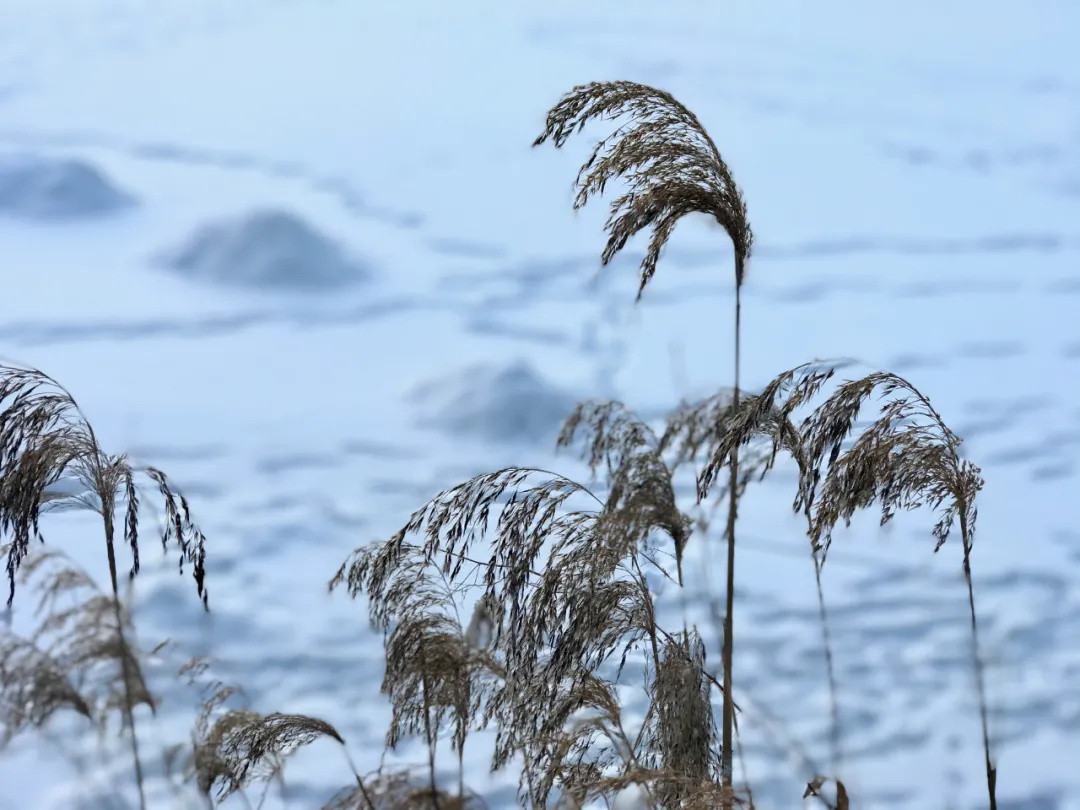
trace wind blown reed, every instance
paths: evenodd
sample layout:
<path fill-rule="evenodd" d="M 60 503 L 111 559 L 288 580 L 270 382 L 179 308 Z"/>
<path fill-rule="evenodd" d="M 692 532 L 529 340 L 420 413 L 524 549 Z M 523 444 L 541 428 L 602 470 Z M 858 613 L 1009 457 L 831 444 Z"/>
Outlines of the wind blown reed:
<path fill-rule="evenodd" d="M 286 762 L 300 748 L 327 740 L 343 751 L 352 779 L 323 805 L 324 810 L 460 810 L 485 806 L 465 785 L 465 758 L 476 730 L 494 731 L 490 769 L 516 768 L 521 806 L 575 808 L 620 800 L 635 788 L 640 806 L 661 810 L 754 807 L 749 784 L 735 785 L 733 766 L 742 701 L 733 678 L 736 526 L 740 496 L 786 454 L 798 472 L 792 510 L 805 525 L 814 571 L 830 701 L 829 740 L 832 773 L 803 772 L 808 796 L 835 810 L 847 810 L 851 801 L 840 771 L 842 729 L 822 575 L 835 530 L 864 509 L 878 508 L 882 526 L 902 510 L 931 509 L 936 552 L 958 527 L 961 539 L 989 803 L 996 810 L 997 771 L 993 764 L 971 563 L 982 471 L 960 454 L 961 441 L 912 382 L 884 370 L 837 382 L 835 373 L 850 363 L 812 362 L 781 373 L 756 392 L 740 389 L 742 289 L 753 242 L 745 200 L 711 137 L 693 113 L 665 90 L 618 80 L 578 85 L 551 108 L 535 145 L 561 146 L 591 122 L 618 118 L 622 123 L 596 144 L 574 180 L 576 210 L 618 179 L 626 188 L 611 202 L 601 263 L 606 266 L 638 233 L 649 231 L 637 295 L 639 301 L 679 220 L 694 212 L 714 219 L 730 237 L 734 259 L 734 385 L 709 397 L 674 407 L 659 428 L 619 401 L 584 401 L 569 414 L 556 440 L 557 449 L 575 451 L 592 476 L 588 485 L 551 470 L 516 465 L 473 476 L 434 495 L 389 536 L 355 549 L 329 581 L 329 589 L 367 600 L 368 619 L 383 636 L 385 667 L 381 688 L 392 708 L 385 749 L 419 737 L 428 760 L 421 768 L 377 769 L 361 776 L 338 725 L 303 714 L 258 711 L 241 703 L 242 689 L 209 676 L 205 659 L 190 660 L 178 674 L 204 690 L 190 741 L 168 749 L 167 771 L 192 787 L 208 808 L 233 797 L 249 806 L 248 788 L 283 783 Z M 0 632 L 0 745 L 64 712 L 99 728 L 118 711 L 128 738 L 141 808 L 147 806 L 134 710 L 158 705 L 146 683 L 129 607 L 119 597 L 116 544 L 130 547 L 130 578 L 140 571 L 140 479 L 150 484 L 161 501 L 162 545 L 191 570 L 198 596 L 207 610 L 205 537 L 192 520 L 188 502 L 161 471 L 106 452 L 72 394 L 41 371 L 0 364 L 0 530 L 11 604 L 18 585 L 38 588 L 37 626 L 26 636 Z M 722 679 L 709 670 L 706 645 L 697 626 L 666 627 L 659 614 L 672 591 L 686 599 L 686 555 L 695 534 L 708 537 L 708 524 L 687 514 L 712 498 L 714 507 L 726 503 L 726 594 L 720 637 Z M 86 508 L 100 517 L 111 588 L 105 593 L 57 551 L 35 549 L 44 514 L 62 505 Z M 456 755 L 456 784 L 441 783 L 437 760 L 441 743 Z M 694 504 L 680 504 L 674 476 L 688 466 L 695 478 Z M 872 421 L 859 420 L 871 400 L 880 403 Z M 633 716 L 625 709 L 628 692 L 638 698 Z"/>
<path fill-rule="evenodd" d="M 679 220 L 690 212 L 711 216 L 727 232 L 734 249 L 735 308 L 734 319 L 734 373 L 733 402 L 739 403 L 741 292 L 753 238 L 743 197 L 712 138 L 691 111 L 665 91 L 632 81 L 592 82 L 575 88 L 548 112 L 545 128 L 533 146 L 550 139 L 557 148 L 563 146 L 570 134 L 593 119 L 625 117 L 629 122 L 598 142 L 577 175 L 574 209 L 584 206 L 592 195 L 603 192 L 611 179 L 623 178 L 628 189 L 610 204 L 610 215 L 604 228 L 610 236 L 601 257 L 605 266 L 637 232 L 649 227 L 653 229 L 641 267 L 639 299 L 654 273 L 662 250 Z M 723 745 L 722 771 L 725 788 L 731 789 L 734 715 L 732 689 L 734 630 L 735 535 L 738 493 L 738 448 L 729 457 L 730 482 L 727 527 L 727 589 L 723 633 L 724 708 L 722 725 Z"/>

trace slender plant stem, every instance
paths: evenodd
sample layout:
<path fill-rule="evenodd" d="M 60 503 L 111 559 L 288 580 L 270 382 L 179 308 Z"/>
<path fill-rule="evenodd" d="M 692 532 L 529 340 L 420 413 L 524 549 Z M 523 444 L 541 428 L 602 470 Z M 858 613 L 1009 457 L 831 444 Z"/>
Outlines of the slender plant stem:
<path fill-rule="evenodd" d="M 818 602 L 819 622 L 825 659 L 830 700 L 830 765 L 834 778 L 838 778 L 842 760 L 838 690 L 836 680 L 833 654 L 822 581 L 823 562 L 819 554 L 819 549 L 811 539 L 810 548 L 815 577 Z M 809 502 L 805 508 L 804 513 L 808 528 L 808 537 L 813 537 L 813 522 Z"/>
<path fill-rule="evenodd" d="M 963 565 L 968 592 L 971 621 L 972 647 L 972 654 L 980 716 L 990 810 L 996 810 L 996 786 L 997 772 L 991 761 L 983 660 L 980 653 L 970 560 L 973 539 L 971 535 L 967 518 L 967 502 L 960 501 L 959 515 L 964 554 Z"/>
<path fill-rule="evenodd" d="M 424 717 L 425 733 L 428 747 L 429 781 L 432 806 L 437 810 L 439 810 L 440 805 L 435 772 L 435 738 L 431 723 L 428 684 L 426 676 L 423 683 L 424 701 Z"/>
<path fill-rule="evenodd" d="M 130 740 L 139 798 L 139 810 L 146 810 L 144 779 L 134 718 L 131 690 L 132 674 L 127 654 L 129 649 L 124 632 L 124 624 L 121 610 L 114 545 L 115 488 L 106 485 L 101 461 L 102 455 L 97 438 L 92 426 L 75 399 L 68 390 L 54 380 L 47 378 L 66 396 L 86 427 L 92 448 L 96 490 L 101 503 L 101 513 L 103 520 L 114 612 L 117 623 L 117 632 L 122 647 L 121 668 L 124 681 L 124 716 L 130 731 Z"/>
<path fill-rule="evenodd" d="M 832 648 L 822 584 L 822 563 L 816 552 L 812 550 L 818 601 L 819 621 L 825 658 L 830 699 L 830 766 L 833 771 L 834 777 L 838 777 L 842 758 L 840 742 L 840 726 L 838 696 Z"/>
<path fill-rule="evenodd" d="M 133 675 L 128 657 L 129 647 L 124 634 L 124 623 L 121 610 L 114 548 L 113 493 L 101 491 L 99 495 L 101 501 L 111 585 L 114 597 L 113 606 L 121 648 L 120 662 L 124 684 L 124 717 L 130 732 L 130 742 L 139 797 L 140 810 L 147 809 L 144 787 L 144 779 L 135 724 L 131 688 Z"/>
<path fill-rule="evenodd" d="M 458 762 L 459 766 L 458 773 L 458 797 L 460 805 L 464 807 L 465 801 L 464 774 L 464 768 L 463 764 L 464 758 L 464 744 L 462 744 L 458 752 Z"/>
<path fill-rule="evenodd" d="M 343 750 L 347 761 L 356 781 L 361 794 L 365 800 L 369 810 L 375 810 L 375 806 L 367 790 L 356 766 L 347 748 L 343 746 Z"/>
<path fill-rule="evenodd" d="M 732 666 L 733 652 L 733 616 L 735 573 L 735 529 L 737 514 L 738 486 L 738 447 L 732 449 L 730 466 L 729 503 L 727 522 L 727 548 L 726 607 L 724 619 L 723 659 L 724 691 L 723 697 L 721 770 L 722 786 L 727 788 L 723 802 L 725 810 L 732 808 L 731 796 L 733 769 L 733 730 L 734 716 Z M 739 404 L 741 293 L 741 272 L 736 272 L 735 330 L 733 408 L 737 409 Z M 738 256 L 736 261 L 742 265 Z"/>

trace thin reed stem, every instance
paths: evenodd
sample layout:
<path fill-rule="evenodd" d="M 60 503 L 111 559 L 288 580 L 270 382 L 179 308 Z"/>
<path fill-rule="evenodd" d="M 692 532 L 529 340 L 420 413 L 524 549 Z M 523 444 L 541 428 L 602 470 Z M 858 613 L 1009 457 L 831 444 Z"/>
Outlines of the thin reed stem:
<path fill-rule="evenodd" d="M 360 792 L 364 799 L 369 810 L 375 810 L 375 806 L 359 772 L 347 748 L 343 746 L 343 750 L 350 769 L 353 774 Z"/>
<path fill-rule="evenodd" d="M 837 774 L 842 762 L 838 697 L 833 655 L 822 582 L 822 565 L 817 553 L 812 550 L 812 556 L 814 567 L 818 602 L 819 622 L 826 665 L 828 684 L 830 695 L 830 766 L 833 773 Z"/>
<path fill-rule="evenodd" d="M 959 516 L 963 547 L 963 568 L 967 586 L 971 621 L 972 653 L 980 717 L 989 802 L 989 810 L 996 810 L 996 788 L 997 772 L 991 760 L 984 672 L 984 665 L 980 652 L 970 559 L 972 540 L 968 523 L 966 503 L 960 503 Z"/>
<path fill-rule="evenodd" d="M 121 649 L 120 658 L 121 669 L 124 685 L 124 718 L 130 734 L 130 742 L 138 794 L 140 810 L 146 810 L 144 778 L 134 717 L 133 701 L 131 691 L 133 675 L 128 654 L 129 648 L 124 631 L 124 620 L 122 615 L 118 583 L 114 538 L 114 515 L 116 494 L 114 488 L 106 483 L 101 463 L 102 455 L 93 426 L 83 417 L 91 443 L 94 472 L 97 494 L 100 499 L 113 601 L 113 607 Z M 82 416 L 81 410 L 72 396 L 68 395 L 73 405 Z"/>
<path fill-rule="evenodd" d="M 726 606 L 724 620 L 723 656 L 724 692 L 723 696 L 721 769 L 722 787 L 727 788 L 724 803 L 725 810 L 732 808 L 731 793 L 733 777 L 733 732 L 734 716 L 733 693 L 733 617 L 735 574 L 735 528 L 737 516 L 738 484 L 738 444 L 731 451 L 730 464 L 729 504 L 726 530 L 727 546 Z M 736 295 L 735 312 L 733 409 L 739 407 L 742 261 L 741 257 L 736 253 Z"/>
<path fill-rule="evenodd" d="M 753 793 L 750 782 L 743 745 L 742 746 L 741 736 L 736 735 L 736 743 L 739 762 L 746 793 L 747 810 L 755 810 L 755 805 L 753 797 Z"/>
<path fill-rule="evenodd" d="M 439 810 L 440 806 L 435 769 L 435 735 L 431 723 L 429 693 L 429 683 L 426 676 L 423 680 L 424 704 L 424 722 L 425 734 L 428 750 L 429 786 L 432 806 L 437 810 Z"/>
<path fill-rule="evenodd" d="M 124 621 L 121 610 L 114 545 L 114 529 L 112 512 L 114 501 L 113 493 L 100 492 L 101 503 L 111 587 L 113 594 L 113 607 L 121 649 L 120 660 L 124 685 L 124 699 L 123 710 L 125 722 L 130 732 L 130 744 L 139 799 L 140 810 L 147 810 L 144 786 L 144 778 L 135 723 L 131 690 L 133 678 L 130 661 L 128 655 L 129 648 L 124 631 Z"/>

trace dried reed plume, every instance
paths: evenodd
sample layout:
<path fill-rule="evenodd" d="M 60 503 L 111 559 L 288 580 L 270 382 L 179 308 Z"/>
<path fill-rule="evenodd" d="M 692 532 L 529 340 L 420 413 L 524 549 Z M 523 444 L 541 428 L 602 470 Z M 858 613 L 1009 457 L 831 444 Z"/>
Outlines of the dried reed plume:
<path fill-rule="evenodd" d="M 282 771 L 286 758 L 298 748 L 325 736 L 344 745 L 343 739 L 331 724 L 316 718 L 295 714 L 272 713 L 267 715 L 245 709 L 231 709 L 205 728 L 197 743 L 194 759 L 198 786 L 207 796 L 216 786 L 220 800 L 253 781 L 271 779 Z"/>
<path fill-rule="evenodd" d="M 652 226 L 652 234 L 642 263 L 638 300 L 654 274 L 659 257 L 677 222 L 688 213 L 700 213 L 712 217 L 727 233 L 734 247 L 735 304 L 734 323 L 734 403 L 739 403 L 741 291 L 753 241 L 745 201 L 714 141 L 693 113 L 667 92 L 634 81 L 594 82 L 576 87 L 548 112 L 545 129 L 534 143 L 534 147 L 550 139 L 557 149 L 593 119 L 626 117 L 628 122 L 598 142 L 575 178 L 575 211 L 585 205 L 593 194 L 603 193 L 610 179 L 624 178 L 628 190 L 611 202 L 605 229 L 609 237 L 601 258 L 605 266 L 637 232 Z M 723 635 L 724 705 L 722 728 L 724 786 L 730 790 L 732 783 L 732 737 L 734 722 L 732 682 L 735 537 L 739 483 L 738 447 L 731 453 L 727 538 L 726 604 Z"/>
<path fill-rule="evenodd" d="M 467 734 L 483 702 L 506 674 L 486 649 L 495 621 L 489 611 L 490 600 L 482 597 L 477 603 L 468 630 L 461 629 L 454 592 L 444 574 L 429 568 L 425 555 L 416 546 L 402 545 L 395 566 L 378 598 L 372 600 L 371 615 L 376 626 L 386 634 L 386 669 L 381 690 L 391 699 L 392 715 L 386 743 L 394 749 L 405 736 L 422 734 L 428 747 L 429 793 L 438 806 L 441 794 L 435 781 L 435 750 L 440 729 L 451 726 L 451 746 L 458 756 L 460 800 L 464 801 L 463 758 Z M 359 582 L 373 582 L 369 566 L 376 563 L 369 548 L 357 552 L 348 579 L 348 591 L 356 597 Z M 332 589 L 341 581 L 342 571 L 330 585 Z"/>
<path fill-rule="evenodd" d="M 603 193 L 609 180 L 623 177 L 629 189 L 610 204 L 610 215 L 605 226 L 609 238 L 601 257 L 605 265 L 640 231 L 652 226 L 653 231 L 641 268 L 639 297 L 655 272 L 657 261 L 678 220 L 692 212 L 711 216 L 726 230 L 734 246 L 736 283 L 741 286 L 753 239 L 742 194 L 714 143 L 695 115 L 667 92 L 628 80 L 578 85 L 548 112 L 544 131 L 534 142 L 534 147 L 549 140 L 560 149 L 574 132 L 582 130 L 590 120 L 626 117 L 629 122 L 598 142 L 576 177 L 574 209 L 582 208 L 594 194 Z"/>
<path fill-rule="evenodd" d="M 577 405 L 565 422 L 557 438 L 557 448 L 567 448 L 580 441 L 582 445 L 582 457 L 594 475 L 603 467 L 611 484 L 611 491 L 617 498 L 627 486 L 648 486 L 652 488 L 640 505 L 647 509 L 659 509 L 656 519 L 673 540 L 678 582 L 683 585 L 682 556 L 690 534 L 687 520 L 676 508 L 672 486 L 672 471 L 662 457 L 663 445 L 651 428 L 621 402 L 589 400 Z M 633 481 L 628 477 L 632 472 L 636 475 Z"/>
<path fill-rule="evenodd" d="M 206 607 L 204 536 L 192 522 L 186 499 L 175 491 L 162 471 L 152 467 L 134 468 L 125 455 L 108 455 L 100 446 L 93 429 L 73 397 L 63 386 L 41 371 L 0 364 L 0 536 L 11 535 L 7 556 L 10 606 L 14 597 L 16 574 L 29 549 L 31 538 L 43 540 L 39 522 L 43 510 L 59 505 L 80 505 L 97 513 L 102 519 L 118 639 L 125 648 L 125 621 L 121 614 L 115 548 L 117 503 L 125 504 L 122 538 L 132 551 L 131 577 L 139 571 L 139 495 L 135 475 L 141 472 L 155 485 L 163 500 L 165 521 L 161 541 L 166 550 L 171 540 L 178 546 L 181 571 L 186 563 L 192 566 L 197 591 Z M 132 710 L 137 697 L 129 694 L 125 707 L 141 807 L 145 809 L 142 772 Z M 125 669 L 125 684 L 135 682 L 126 656 L 120 659 Z M 74 494 L 63 494 L 53 488 L 62 481 L 73 486 Z"/>
<path fill-rule="evenodd" d="M 974 499 L 983 483 L 978 466 L 960 457 L 958 450 L 962 440 L 947 427 L 926 396 L 905 379 L 889 372 L 876 372 L 861 378 L 844 382 L 800 422 L 801 450 L 799 484 L 794 509 L 811 513 L 812 541 L 826 555 L 837 522 L 849 523 L 856 511 L 879 503 L 882 526 L 899 511 L 928 506 L 941 514 L 933 529 L 937 549 L 946 541 L 954 522 L 959 521 L 964 538 L 965 561 L 969 556 L 976 513 Z M 843 364 L 812 363 L 801 365 L 774 378 L 758 395 L 750 396 L 731 410 L 712 457 L 699 475 L 699 497 L 706 497 L 732 445 L 745 443 L 762 434 L 774 436 L 773 455 L 785 446 L 774 425 L 790 419 L 795 410 L 810 402 Z M 861 406 L 876 393 L 883 401 L 876 421 L 862 429 L 852 443 Z"/>
<path fill-rule="evenodd" d="M 246 708 L 225 708 L 227 702 L 243 693 L 238 687 L 213 679 L 203 683 L 206 694 L 196 721 L 192 746 L 182 768 L 186 776 L 195 780 L 198 790 L 208 799 L 214 792 L 220 801 L 258 781 L 269 783 L 273 778 L 281 779 L 286 759 L 298 749 L 322 738 L 329 738 L 345 748 L 345 740 L 332 725 L 320 719 L 300 714 L 273 713 L 265 715 Z M 193 684 L 204 679 L 209 664 L 203 659 L 194 659 L 179 670 Z M 360 797 L 364 796 L 364 786 L 346 750 L 345 755 L 356 781 Z M 370 798 L 366 806 L 372 808 Z"/>
<path fill-rule="evenodd" d="M 59 662 L 28 639 L 5 636 L 0 639 L 0 725 L 4 726 L 0 739 L 0 748 L 7 746 L 13 737 L 26 729 L 43 727 L 54 714 L 63 709 L 70 709 L 89 719 L 93 719 L 90 707 Z"/>
<path fill-rule="evenodd" d="M 0 723 L 3 727 L 0 744 L 6 744 L 13 736 L 29 728 L 43 728 L 57 711 L 68 708 L 91 721 L 99 730 L 104 731 L 112 714 L 119 711 L 130 734 L 128 705 L 145 704 L 153 711 L 156 705 L 142 672 L 140 652 L 131 645 L 132 629 L 128 610 L 115 608 L 114 597 L 101 592 L 92 578 L 58 551 L 35 552 L 20 569 L 19 578 L 25 584 L 31 581 L 38 594 L 36 626 L 26 638 L 7 633 L 0 637 Z M 124 623 L 122 628 L 115 623 L 118 615 Z"/>
<path fill-rule="evenodd" d="M 878 504 L 883 526 L 899 511 L 928 507 L 939 513 L 932 531 L 936 551 L 945 543 L 955 523 L 959 523 L 971 621 L 973 667 L 976 679 L 990 808 L 996 808 L 996 772 L 990 750 L 983 663 L 980 652 L 970 559 L 977 513 L 975 499 L 984 484 L 979 467 L 959 455 L 961 440 L 944 422 L 927 397 L 905 379 L 889 372 L 876 372 L 858 379 L 844 381 L 800 422 L 799 483 L 793 507 L 807 516 L 811 541 L 823 564 L 836 526 L 842 520 L 846 526 L 857 511 Z M 796 410 L 812 401 L 834 374 L 839 364 L 807 363 L 776 376 L 758 395 L 748 398 L 730 412 L 712 457 L 699 476 L 699 496 L 704 499 L 731 449 L 763 433 L 773 435 L 773 456 L 783 446 L 774 425 L 788 420 Z M 876 420 L 855 433 L 862 404 L 876 395 L 882 401 Z"/>
<path fill-rule="evenodd" d="M 567 421 L 558 441 L 561 446 L 579 443 L 592 470 L 605 472 L 606 496 L 548 471 L 512 467 L 476 477 L 437 495 L 388 540 L 356 551 L 331 581 L 331 588 L 344 584 L 352 596 L 366 594 L 373 622 L 387 633 L 387 672 L 383 687 L 395 707 L 389 742 L 396 742 L 400 731 L 425 734 L 441 721 L 443 708 L 454 718 L 455 748 L 464 738 L 463 721 L 479 728 L 494 722 L 497 731 L 492 767 L 498 769 L 519 753 L 526 760 L 520 789 L 532 806 L 544 806 L 555 787 L 565 797 L 612 794 L 631 773 L 665 791 L 664 807 L 674 807 L 681 796 L 695 795 L 719 754 L 712 749 L 713 735 L 700 639 L 690 635 L 679 642 L 657 625 L 653 600 L 643 566 L 667 573 L 655 557 L 665 536 L 678 562 L 689 534 L 689 520 L 676 508 L 670 473 L 652 431 L 618 403 L 583 403 Z M 634 650 L 649 662 L 649 718 L 635 740 L 623 728 L 614 684 L 597 673 L 610 662 L 617 678 Z M 469 588 L 481 591 L 480 608 L 490 632 L 482 650 L 473 645 L 454 615 L 456 597 Z M 695 708 L 680 715 L 674 706 L 689 699 Z"/>

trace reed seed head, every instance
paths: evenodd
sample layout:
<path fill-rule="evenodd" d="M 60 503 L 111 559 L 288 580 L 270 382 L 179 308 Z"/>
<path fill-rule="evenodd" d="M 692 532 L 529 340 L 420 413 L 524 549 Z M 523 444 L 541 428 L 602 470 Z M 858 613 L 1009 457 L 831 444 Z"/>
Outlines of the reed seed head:
<path fill-rule="evenodd" d="M 550 140 L 557 149 L 563 146 L 573 132 L 582 130 L 590 120 L 626 117 L 627 122 L 597 143 L 575 179 L 575 210 L 582 208 L 594 194 L 603 194 L 609 181 L 622 177 L 628 190 L 611 202 L 605 229 L 609 237 L 601 258 L 605 266 L 641 229 L 653 228 L 642 266 L 638 300 L 655 273 L 657 262 L 679 219 L 692 212 L 711 216 L 728 234 L 734 246 L 736 284 L 741 287 L 753 240 L 743 196 L 710 136 L 693 113 L 666 91 L 630 81 L 592 82 L 575 87 L 548 112 L 544 131 L 534 140 L 534 147 Z"/>

